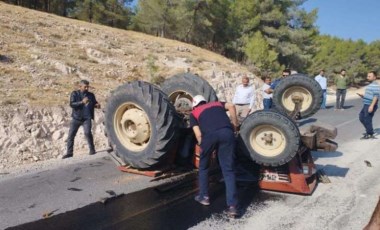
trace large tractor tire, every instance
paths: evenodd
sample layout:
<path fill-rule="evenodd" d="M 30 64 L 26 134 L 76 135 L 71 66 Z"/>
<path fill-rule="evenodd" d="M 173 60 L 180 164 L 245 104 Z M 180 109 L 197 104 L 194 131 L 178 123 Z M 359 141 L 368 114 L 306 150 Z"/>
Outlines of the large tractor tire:
<path fill-rule="evenodd" d="M 176 150 L 176 142 L 179 130 L 179 117 L 165 94 L 156 87 L 148 83 L 140 81 L 136 81 L 122 85 L 112 92 L 105 108 L 105 125 L 108 138 L 110 144 L 118 156 L 126 163 L 138 169 L 146 169 L 151 168 L 165 162 L 169 158 L 171 153 Z"/>
<path fill-rule="evenodd" d="M 300 145 L 300 134 L 297 125 L 288 116 L 272 111 L 256 111 L 248 116 L 243 122 L 240 129 L 239 138 L 239 150 L 243 153 L 248 156 L 259 165 L 270 166 L 278 166 L 286 164 L 296 155 Z"/>
<path fill-rule="evenodd" d="M 323 93 L 321 88 L 318 82 L 311 78 L 303 74 L 296 74 L 285 78 L 282 80 L 280 82 L 276 87 L 273 94 L 273 103 L 275 108 L 282 112 L 289 114 L 291 114 L 295 108 L 295 101 L 299 99 L 301 104 L 300 109 L 300 114 L 302 118 L 306 118 L 311 116 L 317 112 L 320 108 L 322 101 L 323 97 Z"/>
<path fill-rule="evenodd" d="M 178 112 L 182 114 L 192 110 L 192 98 L 197 95 L 203 95 L 208 102 L 219 100 L 218 99 L 215 91 L 212 87 L 207 81 L 200 77 L 196 75 L 189 73 L 181 73 L 173 76 L 164 81 L 161 86 L 162 91 L 167 94 L 170 100 L 173 104 Z"/>

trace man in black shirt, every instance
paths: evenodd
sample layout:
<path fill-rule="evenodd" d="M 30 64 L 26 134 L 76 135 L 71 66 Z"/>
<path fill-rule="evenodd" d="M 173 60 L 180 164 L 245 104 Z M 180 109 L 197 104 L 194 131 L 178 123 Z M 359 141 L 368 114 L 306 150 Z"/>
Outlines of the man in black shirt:
<path fill-rule="evenodd" d="M 90 150 L 89 154 L 92 155 L 96 153 L 95 150 L 92 132 L 91 133 L 92 121 L 94 118 L 94 108 L 100 108 L 100 104 L 97 102 L 94 93 L 88 92 L 89 86 L 89 82 L 86 80 L 81 80 L 79 86 L 79 90 L 73 91 L 70 97 L 70 105 L 72 108 L 72 120 L 70 126 L 69 133 L 67 141 L 67 153 L 61 157 L 63 159 L 68 158 L 73 156 L 74 139 L 80 126 L 83 125 L 84 133 L 86 137 Z"/>
<path fill-rule="evenodd" d="M 190 116 L 190 126 L 192 127 L 201 150 L 199 166 L 199 193 L 195 198 L 195 200 L 203 205 L 210 205 L 208 190 L 208 172 L 210 157 L 214 149 L 217 149 L 217 155 L 226 186 L 226 196 L 228 208 L 227 215 L 234 216 L 238 216 L 236 207 L 237 203 L 236 181 L 235 174 L 235 166 L 234 162 L 235 158 L 235 139 L 234 134 L 237 130 L 238 123 L 236 113 L 236 109 L 233 104 L 220 102 L 212 102 L 206 103 L 205 97 L 198 95 L 193 98 L 193 110 Z M 225 111 L 228 110 L 232 121 L 232 126 L 230 120 Z"/>

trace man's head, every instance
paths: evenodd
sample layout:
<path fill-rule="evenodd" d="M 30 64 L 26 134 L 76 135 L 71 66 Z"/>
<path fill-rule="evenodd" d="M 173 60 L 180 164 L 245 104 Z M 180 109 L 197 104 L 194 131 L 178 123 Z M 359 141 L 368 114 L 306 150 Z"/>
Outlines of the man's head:
<path fill-rule="evenodd" d="M 341 69 L 341 72 L 340 72 L 342 76 L 345 76 L 346 74 L 346 70 L 345 69 Z"/>
<path fill-rule="evenodd" d="M 320 70 L 320 75 L 323 76 L 324 76 L 325 70 L 323 69 Z"/>
<path fill-rule="evenodd" d="M 193 109 L 198 106 L 206 103 L 206 99 L 201 95 L 198 95 L 194 96 L 194 97 L 192 101 L 192 105 Z"/>
<path fill-rule="evenodd" d="M 81 80 L 79 83 L 79 88 L 81 92 L 87 92 L 89 88 L 89 81 L 85 80 Z"/>
<path fill-rule="evenodd" d="M 249 77 L 248 79 L 247 75 L 243 75 L 242 78 L 242 85 L 245 87 L 247 87 L 249 83 Z"/>
<path fill-rule="evenodd" d="M 264 78 L 264 83 L 268 84 L 269 86 L 271 83 L 271 77 L 267 76 L 265 77 Z"/>
<path fill-rule="evenodd" d="M 371 82 L 375 81 L 377 77 L 377 73 L 375 71 L 372 71 L 368 72 L 367 76 L 367 80 L 370 82 Z"/>
<path fill-rule="evenodd" d="M 282 77 L 284 78 L 290 75 L 291 74 L 291 70 L 289 69 L 284 69 L 282 73 Z"/>

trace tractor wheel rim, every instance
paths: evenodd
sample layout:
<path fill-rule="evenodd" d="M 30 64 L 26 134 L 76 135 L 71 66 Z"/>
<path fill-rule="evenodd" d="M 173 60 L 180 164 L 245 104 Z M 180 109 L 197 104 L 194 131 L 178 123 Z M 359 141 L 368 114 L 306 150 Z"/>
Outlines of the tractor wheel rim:
<path fill-rule="evenodd" d="M 124 103 L 118 107 L 115 114 L 113 123 L 115 128 L 116 135 L 121 144 L 126 148 L 132 151 L 140 151 L 144 149 L 148 144 L 150 139 L 151 131 L 151 125 L 147 116 L 147 115 L 143 109 L 137 105 L 133 103 Z"/>
<path fill-rule="evenodd" d="M 254 151 L 260 155 L 267 157 L 274 157 L 279 155 L 285 150 L 286 146 L 286 139 L 284 133 L 280 130 L 270 125 L 259 125 L 252 130 L 250 134 L 249 143 Z"/>
<path fill-rule="evenodd" d="M 303 87 L 299 86 L 292 86 L 285 90 L 285 91 L 282 97 L 282 103 L 286 110 L 291 111 L 293 111 L 295 107 L 295 99 L 296 99 L 302 102 L 301 103 L 300 111 L 303 112 L 310 108 L 312 105 L 312 101 L 313 101 L 311 92 L 307 89 Z"/>
<path fill-rule="evenodd" d="M 177 112 L 185 115 L 187 113 L 190 111 L 192 111 L 192 101 L 193 97 L 190 93 L 183 91 L 175 91 L 169 95 L 169 99 L 174 106 Z"/>

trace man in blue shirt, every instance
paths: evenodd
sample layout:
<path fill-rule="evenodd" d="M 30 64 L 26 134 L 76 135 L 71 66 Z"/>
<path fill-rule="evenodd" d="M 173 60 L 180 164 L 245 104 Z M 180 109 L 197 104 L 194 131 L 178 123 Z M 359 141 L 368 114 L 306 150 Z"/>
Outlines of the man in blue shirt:
<path fill-rule="evenodd" d="M 92 123 L 92 119 L 94 119 L 94 108 L 100 108 L 100 105 L 97 101 L 94 94 L 88 91 L 89 89 L 89 82 L 86 80 L 81 80 L 79 84 L 79 90 L 73 91 L 70 97 L 70 106 L 72 109 L 72 120 L 70 126 L 68 138 L 67 143 L 67 153 L 61 157 L 63 159 L 68 158 L 73 156 L 74 140 L 77 133 L 79 127 L 83 125 L 84 132 L 90 149 L 89 154 L 91 155 L 95 154 L 95 150 L 92 132 L 91 131 Z"/>
<path fill-rule="evenodd" d="M 194 132 L 197 141 L 201 148 L 201 151 L 199 165 L 199 193 L 195 198 L 196 201 L 203 205 L 210 205 L 208 190 L 208 172 L 210 157 L 215 148 L 217 151 L 218 158 L 226 186 L 226 196 L 228 208 L 227 214 L 234 217 L 238 215 L 236 207 L 237 205 L 237 194 L 235 172 L 235 161 L 235 138 L 234 134 L 237 130 L 238 123 L 236 113 L 236 109 L 233 104 L 220 102 L 211 102 L 207 103 L 205 99 L 202 95 L 198 95 L 193 98 L 193 110 L 190 116 L 190 125 Z M 225 111 L 228 110 L 232 121 L 232 126 L 230 120 Z"/>
<path fill-rule="evenodd" d="M 285 78 L 290 75 L 291 75 L 291 70 L 289 69 L 284 69 L 282 73 L 282 76 L 279 78 L 278 78 L 274 81 L 272 83 L 269 90 L 267 90 L 271 93 L 275 92 L 274 91 L 274 90 L 281 80 Z"/>
<path fill-rule="evenodd" d="M 378 102 L 380 94 L 380 87 L 378 83 L 376 81 L 377 75 L 375 71 L 370 71 L 367 75 L 367 80 L 371 83 L 366 87 L 365 91 L 365 95 L 361 94 L 358 93 L 359 96 L 363 98 L 363 107 L 360 113 L 359 114 L 359 119 L 361 123 L 362 123 L 366 130 L 366 132 L 362 138 L 359 139 L 374 139 L 374 132 L 372 122 L 373 117 L 378 107 Z"/>

